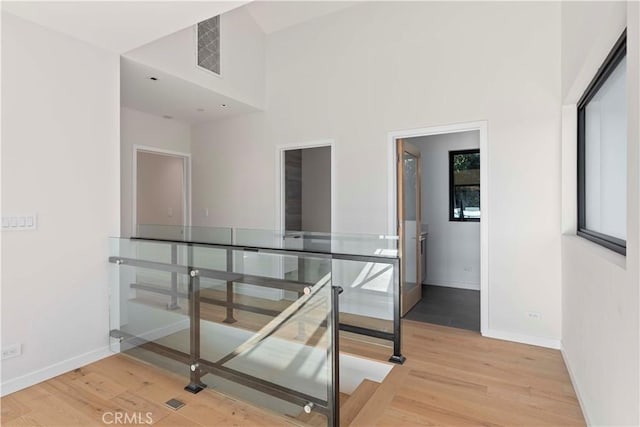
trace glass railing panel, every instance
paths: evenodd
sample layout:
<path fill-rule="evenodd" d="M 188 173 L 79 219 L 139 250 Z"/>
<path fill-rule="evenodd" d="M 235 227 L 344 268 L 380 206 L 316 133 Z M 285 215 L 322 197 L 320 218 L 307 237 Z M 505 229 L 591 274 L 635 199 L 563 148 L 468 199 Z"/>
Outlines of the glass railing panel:
<path fill-rule="evenodd" d="M 327 255 L 275 253 L 270 251 L 224 248 L 228 280 L 217 280 L 206 276 L 216 276 L 221 271 L 210 268 L 223 266 L 211 264 L 211 259 L 216 256 L 216 249 L 201 249 L 193 268 L 199 268 L 200 291 L 198 295 L 200 307 L 200 358 L 209 362 L 213 368 L 202 376 L 201 381 L 217 390 L 298 420 L 303 413 L 303 407 L 313 399 L 317 402 L 326 402 L 328 390 L 327 377 L 327 353 L 329 349 L 326 334 L 327 329 L 326 318 L 331 303 L 327 296 L 330 291 L 331 274 L 331 259 Z M 297 372 L 294 364 L 307 360 L 305 366 L 315 372 L 316 377 L 312 378 L 309 373 Z M 218 373 L 217 368 L 241 377 L 234 381 Z M 285 390 L 285 397 L 275 395 L 271 387 L 279 387 Z M 254 386 L 253 381 L 267 383 L 266 390 Z M 283 345 L 280 355 L 274 355 L 277 345 Z M 324 416 L 314 412 L 316 421 Z M 304 295 L 314 289 L 312 296 Z M 303 271 L 299 271 L 299 265 L 304 265 Z M 242 382 L 248 378 L 252 381 Z"/>
<path fill-rule="evenodd" d="M 394 301 L 395 295 L 398 291 L 398 286 L 395 280 L 394 269 L 394 263 L 381 260 L 372 260 L 368 261 L 339 259 L 332 260 L 333 282 L 342 287 L 343 291 L 340 297 L 340 324 L 351 326 L 392 334 L 394 329 L 394 320 L 396 316 Z"/>
<path fill-rule="evenodd" d="M 190 320 L 188 313 L 189 301 L 188 285 L 189 277 L 183 272 L 158 270 L 156 265 L 172 265 L 170 255 L 160 250 L 151 249 L 146 245 L 126 239 L 111 239 L 111 254 L 120 262 L 113 268 L 110 292 L 110 327 L 111 347 L 113 351 L 131 353 L 150 362 L 149 355 L 159 353 L 150 350 L 161 350 L 179 354 L 188 355 L 190 351 L 190 342 L 189 338 Z M 176 371 L 186 376 L 189 371 L 187 365 L 181 364 Z"/>
<path fill-rule="evenodd" d="M 148 239 L 170 240 L 174 241 L 195 242 L 225 245 L 232 244 L 232 229 L 224 227 L 177 226 L 173 225 L 139 224 L 136 228 L 136 235 L 132 237 Z"/>
<path fill-rule="evenodd" d="M 274 230 L 258 229 L 234 228 L 233 231 L 233 243 L 237 246 L 242 246 L 252 248 L 264 248 L 283 249 L 283 237 L 281 233 Z"/>
<path fill-rule="evenodd" d="M 122 257 L 136 259 L 140 259 L 157 262 L 171 262 L 172 251 L 172 247 L 169 243 L 161 241 L 135 240 L 125 239 L 118 239 L 121 243 L 119 249 L 118 255 Z"/>
<path fill-rule="evenodd" d="M 257 330 L 229 327 L 224 332 L 216 325 L 203 326 L 203 330 L 210 330 L 210 336 L 203 331 L 203 348 L 216 345 L 217 341 L 214 336 L 225 334 L 225 344 L 207 352 L 222 370 L 250 378 L 266 386 L 265 390 L 244 390 L 237 385 L 227 383 L 224 378 L 213 373 L 202 377 L 205 383 L 219 390 L 232 394 L 257 405 L 262 405 L 294 418 L 301 419 L 305 416 L 303 407 L 309 403 L 321 413 L 325 413 L 332 391 L 332 352 L 331 313 L 331 279 L 328 275 L 314 285 L 309 287 L 306 294 L 289 304 L 276 316 Z M 266 390 L 270 389 L 285 390 L 293 399 L 283 399 L 276 407 L 271 400 L 274 394 Z"/>
<path fill-rule="evenodd" d="M 329 288 L 331 277 L 331 259 L 326 256 L 295 256 L 249 251 L 233 250 L 232 255 L 233 263 L 231 267 L 233 283 L 222 282 L 219 289 L 201 287 L 202 339 L 202 357 L 213 361 L 218 360 L 232 351 L 255 334 L 282 317 L 282 313 L 292 309 L 305 294 L 317 284 L 322 283 Z M 311 302 L 291 314 L 296 320 L 295 324 L 297 329 L 291 330 L 293 322 L 290 318 L 285 325 L 280 326 L 273 337 L 288 334 L 287 339 L 302 338 L 306 330 L 314 327 L 314 323 L 305 320 L 313 306 L 322 322 L 326 316 L 319 308 L 320 297 L 328 290 L 322 289 Z M 230 314 L 221 302 L 233 303 L 233 309 Z M 302 272 L 298 271 L 298 263 L 305 265 L 306 269 Z M 284 268 L 288 262 L 294 268 L 285 272 Z M 227 292 L 227 286 L 231 286 L 231 296 Z M 217 337 L 224 337 L 222 344 Z M 205 277 L 201 277 L 201 283 L 205 283 Z M 201 276 L 209 273 L 201 271 Z"/>
<path fill-rule="evenodd" d="M 396 236 L 377 234 L 358 234 L 334 233 L 332 240 L 332 244 L 331 253 L 336 254 L 371 256 L 389 258 L 397 257 L 398 253 L 397 249 L 398 241 Z"/>
<path fill-rule="evenodd" d="M 396 260 L 396 250 L 397 240 L 394 236 L 292 232 L 283 233 L 265 230 L 194 227 L 156 226 L 148 225 L 138 227 L 145 230 L 146 235 L 159 237 L 171 235 L 171 230 L 186 230 L 185 235 L 197 234 L 204 240 L 205 235 L 220 243 L 211 245 L 199 244 L 182 244 L 171 241 L 164 241 L 137 239 L 128 244 L 124 255 L 139 259 L 179 264 L 196 268 L 309 283 L 314 283 L 332 269 L 335 283 L 344 288 L 341 320 L 342 324 L 388 333 L 393 332 L 397 308 L 394 301 L 399 288 L 393 264 Z M 230 291 L 226 279 L 204 276 L 201 280 L 201 287 L 215 293 L 219 303 L 223 296 L 225 304 L 236 296 L 263 297 L 265 301 L 276 299 L 294 300 L 298 294 L 289 290 L 275 290 L 265 289 L 254 283 L 244 283 L 243 279 L 235 279 Z M 140 282 L 170 281 L 171 274 L 164 271 L 147 270 L 137 273 Z M 314 251 L 324 254 L 330 244 L 333 267 L 325 260 L 305 256 Z"/>
<path fill-rule="evenodd" d="M 283 421 L 282 425 L 287 425 L 310 426 L 320 427 L 328 425 L 326 416 L 315 411 L 306 414 L 300 404 L 293 403 L 285 399 L 282 399 L 273 395 L 267 391 L 261 391 L 255 388 L 212 374 L 206 374 L 202 377 L 202 381 L 217 392 L 238 400 L 257 406 L 272 413 L 283 416 L 291 421 L 288 424 Z M 312 419 L 312 423 L 306 421 Z"/>
<path fill-rule="evenodd" d="M 189 241 L 223 245 L 229 245 L 233 243 L 233 229 L 226 227 L 215 227 L 191 226 L 187 228 L 187 236 Z"/>
<path fill-rule="evenodd" d="M 286 320 L 266 337 L 260 341 L 253 343 L 252 337 L 260 337 L 260 333 L 248 336 L 235 350 L 230 359 L 224 362 L 224 366 L 291 389 L 322 400 L 327 400 L 327 384 L 329 380 L 329 369 L 327 361 L 328 335 L 325 320 L 329 312 L 329 286 L 323 286 L 310 297 L 300 309 L 296 306 L 290 315 L 285 316 Z"/>
<path fill-rule="evenodd" d="M 213 246 L 194 245 L 187 250 L 191 252 L 191 257 L 187 259 L 187 264 L 195 268 L 202 268 L 223 271 L 227 271 L 227 255 L 228 251 L 227 249 Z"/>
<path fill-rule="evenodd" d="M 235 250 L 233 253 L 233 262 L 232 271 L 242 275 L 267 277 L 281 280 L 284 276 L 283 272 L 284 268 L 283 264 L 286 257 L 285 255 L 277 254 L 266 252 L 247 250 Z"/>
<path fill-rule="evenodd" d="M 135 237 L 150 239 L 155 239 L 177 241 L 188 241 L 188 227 L 183 226 L 169 225 L 143 224 L 136 225 L 136 232 Z"/>

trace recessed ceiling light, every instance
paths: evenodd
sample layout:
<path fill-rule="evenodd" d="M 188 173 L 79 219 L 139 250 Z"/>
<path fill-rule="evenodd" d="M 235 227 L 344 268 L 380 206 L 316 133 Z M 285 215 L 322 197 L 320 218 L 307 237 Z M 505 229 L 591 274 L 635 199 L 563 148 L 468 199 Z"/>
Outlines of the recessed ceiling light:
<path fill-rule="evenodd" d="M 203 112 L 206 110 L 203 108 L 197 108 L 197 111 L 199 112 Z"/>
<path fill-rule="evenodd" d="M 149 76 L 148 78 L 153 81 L 157 81 L 158 79 L 158 78 L 153 76 Z"/>
<path fill-rule="evenodd" d="M 163 115 L 162 117 L 166 119 L 173 119 L 173 116 L 167 115 Z"/>
<path fill-rule="evenodd" d="M 225 108 L 229 105 L 225 104 L 221 104 L 220 106 L 224 108 Z"/>

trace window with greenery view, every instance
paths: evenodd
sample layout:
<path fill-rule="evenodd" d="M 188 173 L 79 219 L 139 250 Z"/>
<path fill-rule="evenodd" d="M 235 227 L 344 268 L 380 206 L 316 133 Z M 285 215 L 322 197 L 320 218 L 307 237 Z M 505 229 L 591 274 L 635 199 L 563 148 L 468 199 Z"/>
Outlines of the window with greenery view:
<path fill-rule="evenodd" d="M 627 96 L 626 30 L 614 46 L 578 103 L 578 235 L 621 254 L 626 254 L 627 214 Z"/>
<path fill-rule="evenodd" d="M 449 152 L 450 190 L 450 202 L 449 217 L 450 221 L 480 221 L 480 153 L 479 149 L 471 150 L 453 151 Z"/>

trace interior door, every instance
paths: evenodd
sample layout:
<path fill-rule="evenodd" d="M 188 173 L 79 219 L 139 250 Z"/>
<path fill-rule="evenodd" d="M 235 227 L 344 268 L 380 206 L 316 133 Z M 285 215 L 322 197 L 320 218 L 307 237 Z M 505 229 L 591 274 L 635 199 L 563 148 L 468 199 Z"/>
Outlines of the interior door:
<path fill-rule="evenodd" d="M 421 221 L 421 164 L 420 151 L 406 140 L 397 139 L 397 190 L 398 222 L 397 226 L 399 239 L 399 249 L 400 253 L 401 311 L 403 316 L 422 298 L 421 257 L 420 249 Z"/>
<path fill-rule="evenodd" d="M 181 226 L 185 224 L 186 210 L 185 169 L 185 161 L 183 157 L 160 153 L 144 151 L 137 151 L 136 180 L 136 215 L 134 227 L 138 225 L 162 225 Z"/>

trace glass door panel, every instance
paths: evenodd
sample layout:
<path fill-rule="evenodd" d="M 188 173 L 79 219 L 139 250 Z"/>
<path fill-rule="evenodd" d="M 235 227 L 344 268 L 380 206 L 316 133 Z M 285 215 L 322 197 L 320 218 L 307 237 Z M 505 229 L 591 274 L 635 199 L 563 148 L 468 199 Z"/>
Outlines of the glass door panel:
<path fill-rule="evenodd" d="M 401 301 L 403 316 L 422 298 L 420 244 L 421 222 L 420 179 L 421 166 L 420 151 L 405 140 L 398 140 L 398 230 L 401 241 L 401 282 L 402 296 Z"/>

